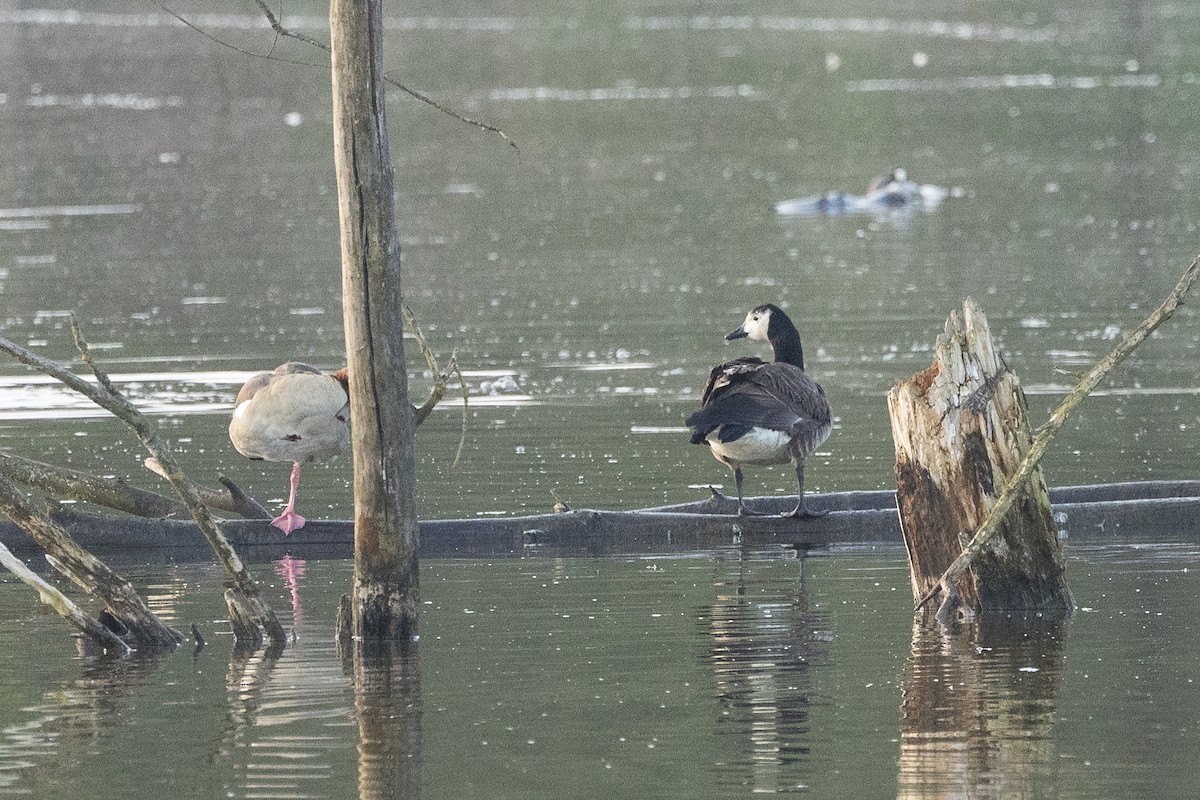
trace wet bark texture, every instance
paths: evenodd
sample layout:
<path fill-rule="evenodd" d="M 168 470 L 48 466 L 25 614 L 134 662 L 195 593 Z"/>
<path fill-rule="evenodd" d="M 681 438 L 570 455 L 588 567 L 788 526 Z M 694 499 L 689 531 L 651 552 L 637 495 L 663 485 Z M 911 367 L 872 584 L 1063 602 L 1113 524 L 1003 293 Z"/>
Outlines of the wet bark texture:
<path fill-rule="evenodd" d="M 897 501 L 902 533 L 908 553 L 914 599 L 922 598 L 939 580 L 983 522 L 1032 444 L 1026 399 L 1019 380 L 998 355 L 992 343 L 986 318 L 977 305 L 967 298 L 961 315 L 954 311 L 937 343 L 933 366 L 892 388 L 888 398 L 896 456 Z M 1064 561 L 1041 469 L 1036 469 L 1003 519 L 998 537 L 947 590 L 946 597 L 964 609 L 980 612 L 1011 611 L 1070 611 L 1073 603 L 1064 578 Z"/>
<path fill-rule="evenodd" d="M 339 198 L 344 314 L 353 437 L 355 516 L 355 585 L 351 600 L 352 631 L 339 633 L 370 639 L 408 638 L 416 631 L 418 534 L 415 501 L 414 417 L 408 398 L 404 351 L 399 242 L 395 223 L 393 177 L 387 137 L 382 76 L 382 13 L 380 0 L 335 0 L 330 6 L 335 162 Z"/>

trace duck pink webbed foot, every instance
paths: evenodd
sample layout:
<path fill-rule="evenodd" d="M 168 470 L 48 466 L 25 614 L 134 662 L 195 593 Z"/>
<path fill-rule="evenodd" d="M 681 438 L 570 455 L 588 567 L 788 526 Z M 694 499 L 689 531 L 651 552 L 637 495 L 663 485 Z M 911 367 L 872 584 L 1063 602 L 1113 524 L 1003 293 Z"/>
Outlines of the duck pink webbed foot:
<path fill-rule="evenodd" d="M 290 508 L 286 508 L 280 515 L 271 521 L 271 525 L 281 530 L 286 535 L 304 526 L 306 522 L 305 518 Z"/>
<path fill-rule="evenodd" d="M 286 535 L 304 526 L 306 519 L 294 510 L 300 475 L 300 463 L 295 461 L 291 474 L 289 499 L 282 513 L 271 521 L 271 525 L 278 528 Z"/>

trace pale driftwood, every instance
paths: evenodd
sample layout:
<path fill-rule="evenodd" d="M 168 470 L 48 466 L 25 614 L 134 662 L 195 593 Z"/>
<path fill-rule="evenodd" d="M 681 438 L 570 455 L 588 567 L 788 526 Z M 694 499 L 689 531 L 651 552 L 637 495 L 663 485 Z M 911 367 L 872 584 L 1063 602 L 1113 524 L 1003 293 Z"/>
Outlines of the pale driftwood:
<path fill-rule="evenodd" d="M 37 355 L 1 336 L 0 348 L 21 362 L 45 372 L 104 408 L 127 424 L 138 436 L 149 453 L 159 461 L 167 472 L 168 479 L 179 494 L 238 590 L 236 594 L 249 606 L 249 612 L 242 616 L 257 620 L 272 640 L 286 641 L 286 635 L 271 609 L 259 595 L 256 583 L 234 551 L 215 520 L 192 489 L 192 485 L 160 439 L 151 424 L 129 401 L 113 390 L 111 382 L 94 362 L 73 318 L 72 330 L 84 361 L 91 369 L 99 385 L 94 385 L 71 372 L 66 366 Z M 250 631 L 234 631 L 240 639 L 252 635 Z"/>
<path fill-rule="evenodd" d="M 1037 435 L 986 519 L 962 552 L 918 601 L 917 608 L 921 608 L 942 590 L 950 600 L 950 589 L 966 570 L 970 568 L 998 535 L 999 526 L 1004 515 L 1020 495 L 1024 484 L 1037 470 L 1041 458 L 1075 406 L 1082 402 L 1107 374 L 1127 357 L 1163 323 L 1172 316 L 1196 280 L 1200 267 L 1200 254 L 1193 259 L 1174 288 L 1154 312 L 1081 378 L 1075 387 L 1055 410 L 1046 424 L 1038 431 Z"/>
<path fill-rule="evenodd" d="M 196 495 L 209 507 L 238 514 L 249 519 L 270 519 L 274 516 L 264 507 L 255 500 L 247 495 L 232 481 L 224 476 L 220 476 L 219 481 L 226 489 L 220 490 L 192 482 L 191 486 Z M 164 479 L 168 479 L 167 472 L 155 458 L 147 457 L 143 462 L 145 468 Z M 147 514 L 139 514 L 139 516 L 152 516 Z M 182 510 L 187 513 L 186 506 Z"/>
<path fill-rule="evenodd" d="M 339 631 L 339 638 L 407 640 L 415 635 L 418 603 L 418 531 L 415 498 L 414 414 L 408 396 L 404 348 L 399 239 L 395 219 L 393 174 L 389 151 L 384 100 L 381 0 L 335 0 L 330 5 L 334 162 L 339 204 L 344 319 L 353 443 L 355 518 L 355 579 L 351 599 L 352 631 Z"/>
<path fill-rule="evenodd" d="M 118 478 L 107 478 L 80 471 L 36 461 L 5 453 L 0 455 L 0 473 L 12 481 L 44 491 L 54 495 L 88 502 L 139 516 L 169 518 L 187 514 L 187 508 L 177 500 L 132 486 Z"/>
<path fill-rule="evenodd" d="M 105 477 L 0 452 L 0 474 L 20 484 L 39 489 L 53 495 L 91 503 L 138 516 L 166 518 L 188 516 L 188 508 L 178 500 L 132 486 L 120 478 Z M 248 518 L 270 518 L 270 514 L 258 503 L 245 495 L 231 482 L 227 482 L 225 491 L 198 486 L 202 499 L 211 507 L 239 514 Z M 147 467 L 153 470 L 157 463 L 147 458 Z"/>
<path fill-rule="evenodd" d="M 71 600 L 31 570 L 6 547 L 0 544 L 0 563 L 23 582 L 38 592 L 41 602 L 50 607 L 68 622 L 105 651 L 113 655 L 124 656 L 131 652 L 130 647 L 114 633 L 97 620 L 84 612 Z"/>
<path fill-rule="evenodd" d="M 997 355 L 985 316 L 973 299 L 965 299 L 962 314 L 952 313 L 937 343 L 933 366 L 909 380 L 900 382 L 887 395 L 896 455 L 897 504 L 909 562 L 914 601 L 922 597 L 961 552 L 965 542 L 959 537 L 980 528 L 1027 451 L 1031 440 L 1026 399 L 1017 377 Z M 1002 544 L 981 555 L 970 572 L 946 587 L 962 608 L 974 613 L 1008 611 L 1067 614 L 1074 606 L 1064 575 L 1064 557 L 1057 536 L 1045 482 L 1036 468 L 1018 485 L 1023 489 L 996 529 Z"/>
<path fill-rule="evenodd" d="M 102 603 L 109 613 L 123 625 L 129 638 L 141 647 L 153 648 L 174 647 L 183 642 L 183 635 L 161 622 L 129 583 L 82 547 L 59 525 L 49 518 L 30 502 L 16 485 L 6 478 L 0 477 L 0 509 L 33 540 L 39 545 L 53 566 Z"/>

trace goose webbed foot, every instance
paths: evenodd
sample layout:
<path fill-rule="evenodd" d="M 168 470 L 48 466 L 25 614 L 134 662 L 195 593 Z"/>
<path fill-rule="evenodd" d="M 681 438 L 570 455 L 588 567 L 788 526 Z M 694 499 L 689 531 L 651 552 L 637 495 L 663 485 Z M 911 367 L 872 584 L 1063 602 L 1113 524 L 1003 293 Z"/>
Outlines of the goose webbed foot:
<path fill-rule="evenodd" d="M 779 515 L 783 518 L 794 519 L 820 518 L 828 514 L 828 510 L 815 511 L 809 508 L 801 501 L 794 509 L 788 512 L 784 512 Z"/>

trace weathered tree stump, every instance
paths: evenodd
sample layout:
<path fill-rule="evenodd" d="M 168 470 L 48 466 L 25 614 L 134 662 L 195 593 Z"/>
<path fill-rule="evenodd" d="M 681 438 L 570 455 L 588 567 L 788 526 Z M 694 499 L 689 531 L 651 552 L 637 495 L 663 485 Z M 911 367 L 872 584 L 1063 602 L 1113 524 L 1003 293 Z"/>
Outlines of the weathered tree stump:
<path fill-rule="evenodd" d="M 921 599 L 935 586 L 983 522 L 1032 444 L 1026 399 L 1018 379 L 998 355 L 992 343 L 986 317 L 972 299 L 966 299 L 962 315 L 953 311 L 938 342 L 932 367 L 891 388 L 888 399 L 896 455 L 897 505 L 909 560 L 914 598 Z M 1003 519 L 999 534 L 945 592 L 941 614 L 958 607 L 965 613 L 1002 611 L 1068 613 L 1074 605 L 1064 577 L 1064 562 L 1046 488 L 1040 469 L 1036 469 Z"/>
<path fill-rule="evenodd" d="M 418 605 L 418 526 L 415 489 L 414 410 L 408 399 L 399 241 L 395 218 L 393 171 L 389 153 L 382 74 L 382 0 L 335 0 L 329 4 L 334 121 L 333 138 L 341 236 L 344 322 L 348 364 L 353 449 L 355 512 L 355 581 L 349 601 L 351 628 L 338 630 L 339 639 L 355 637 L 378 640 L 411 640 L 416 634 Z"/>

